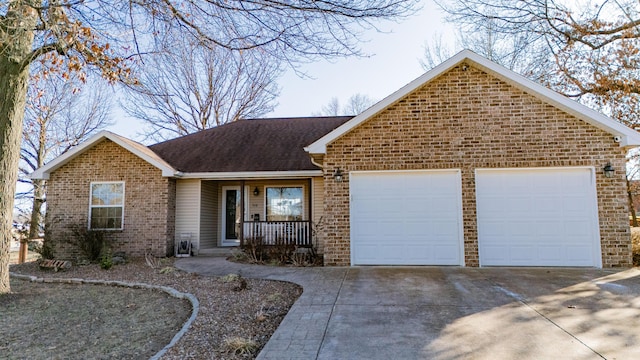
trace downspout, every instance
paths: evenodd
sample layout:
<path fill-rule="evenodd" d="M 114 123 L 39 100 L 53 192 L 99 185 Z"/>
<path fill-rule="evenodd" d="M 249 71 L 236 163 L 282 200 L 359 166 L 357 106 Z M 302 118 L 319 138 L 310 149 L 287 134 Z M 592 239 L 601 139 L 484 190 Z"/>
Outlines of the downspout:
<path fill-rule="evenodd" d="M 309 228 L 308 239 L 312 247 L 313 245 L 313 229 L 315 225 L 313 221 L 313 210 L 312 212 L 313 204 L 312 202 L 313 200 L 312 194 L 313 190 L 313 181 L 311 177 L 309 180 Z M 318 166 L 322 170 L 324 170 L 324 166 L 316 162 L 311 154 L 309 154 L 312 164 Z"/>
<path fill-rule="evenodd" d="M 314 160 L 313 156 L 309 155 L 310 157 L 310 161 L 311 161 L 313 165 L 317 166 L 321 169 L 324 169 L 324 166 L 318 163 Z"/>

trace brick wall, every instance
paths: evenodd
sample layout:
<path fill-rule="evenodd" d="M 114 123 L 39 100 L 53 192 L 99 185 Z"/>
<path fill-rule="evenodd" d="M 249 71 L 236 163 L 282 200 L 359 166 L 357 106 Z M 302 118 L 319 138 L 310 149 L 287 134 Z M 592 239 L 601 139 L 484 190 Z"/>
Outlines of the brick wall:
<path fill-rule="evenodd" d="M 428 169 L 462 169 L 463 222 L 465 265 L 479 266 L 477 231 L 474 169 L 479 168 L 508 168 L 586 166 L 595 166 L 596 172 L 603 267 L 631 266 L 629 223 L 627 219 L 626 187 L 624 177 L 625 151 L 613 142 L 611 135 L 547 104 L 471 66 L 465 71 L 457 67 L 412 93 L 329 145 L 324 159 L 325 225 L 325 264 L 330 265 L 350 265 L 349 202 L 349 171 Z M 614 178 L 604 178 L 601 169 L 609 160 L 616 169 Z M 345 172 L 344 182 L 338 183 L 332 179 L 333 171 L 339 167 Z"/>
<path fill-rule="evenodd" d="M 109 140 L 106 139 L 93 147 L 52 173 L 47 183 L 47 235 L 55 245 L 56 258 L 75 259 L 79 255 L 77 250 L 64 241 L 70 236 L 68 226 L 74 224 L 88 224 L 90 183 L 100 181 L 125 181 L 124 230 L 107 231 L 114 252 L 123 251 L 129 256 L 142 256 L 146 253 L 151 253 L 157 256 L 165 256 L 173 253 L 173 248 L 175 225 L 175 180 L 162 177 L 160 170 Z"/>

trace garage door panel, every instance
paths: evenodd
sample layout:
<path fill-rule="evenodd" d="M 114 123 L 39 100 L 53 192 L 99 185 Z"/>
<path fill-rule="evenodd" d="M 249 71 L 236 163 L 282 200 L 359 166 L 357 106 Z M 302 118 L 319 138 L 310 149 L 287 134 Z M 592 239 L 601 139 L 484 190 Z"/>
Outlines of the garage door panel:
<path fill-rule="evenodd" d="M 514 212 L 522 214 L 526 214 L 526 209 L 532 207 L 529 205 L 531 201 L 528 197 L 516 196 L 510 197 L 506 197 L 501 194 L 497 194 L 492 196 L 486 196 L 487 203 L 483 213 L 477 216 L 489 216 L 493 214 L 502 214 L 505 206 L 509 206 L 512 210 Z"/>
<path fill-rule="evenodd" d="M 450 263 L 454 261 L 458 261 L 459 255 L 458 253 L 459 249 L 457 246 L 451 245 L 447 246 L 443 245 L 437 245 L 433 247 L 434 255 L 437 261 L 441 263 L 441 264 L 445 264 Z"/>
<path fill-rule="evenodd" d="M 515 245 L 511 247 L 510 251 L 510 255 L 513 260 L 517 262 L 521 262 L 526 260 L 530 258 L 532 252 L 535 252 L 536 250 L 537 249 L 532 246 L 520 245 Z"/>
<path fill-rule="evenodd" d="M 542 245 L 537 247 L 538 255 L 539 259 L 545 259 L 545 261 L 554 262 L 561 261 L 564 256 L 565 256 L 563 247 L 550 245 Z"/>
<path fill-rule="evenodd" d="M 586 168 L 555 168 L 551 169 L 524 169 L 476 170 L 476 189 L 479 251 L 481 266 L 507 266 L 517 265 L 526 266 L 600 266 L 599 224 L 597 218 L 597 201 L 592 169 Z"/>
<path fill-rule="evenodd" d="M 460 265 L 462 261 L 462 239 L 460 179 L 459 172 L 455 171 L 431 171 L 350 173 L 351 203 L 351 233 L 352 263 L 364 265 Z"/>
<path fill-rule="evenodd" d="M 586 258 L 589 254 L 591 250 L 589 247 L 583 246 L 567 246 L 567 256 L 570 261 L 575 262 L 579 262 Z"/>
<path fill-rule="evenodd" d="M 490 244 L 486 244 L 481 251 L 481 255 L 485 261 L 494 262 L 509 257 L 509 249 L 504 247 L 491 245 Z"/>

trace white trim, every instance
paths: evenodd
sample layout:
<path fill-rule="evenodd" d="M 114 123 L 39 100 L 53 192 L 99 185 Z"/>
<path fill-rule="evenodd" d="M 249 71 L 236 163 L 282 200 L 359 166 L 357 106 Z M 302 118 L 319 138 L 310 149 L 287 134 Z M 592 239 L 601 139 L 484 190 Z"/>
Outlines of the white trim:
<path fill-rule="evenodd" d="M 126 195 L 126 188 L 125 181 L 91 181 L 89 189 L 89 208 L 87 228 L 91 230 L 115 231 L 124 230 L 124 226 Z M 122 203 L 120 206 L 122 209 L 121 220 L 121 224 L 120 228 L 91 228 L 91 220 L 92 210 L 95 208 L 105 208 L 118 207 L 113 205 L 106 206 L 102 206 L 98 205 L 94 206 L 92 203 L 93 193 L 93 185 L 97 185 L 100 184 L 122 184 Z"/>
<path fill-rule="evenodd" d="M 35 179 L 41 179 L 48 180 L 51 173 L 91 148 L 103 140 L 107 138 L 162 171 L 162 176 L 167 177 L 178 176 L 177 171 L 147 147 L 134 141 L 105 130 L 103 130 L 80 144 L 69 151 L 51 161 L 47 164 L 30 174 L 30 178 Z"/>
<path fill-rule="evenodd" d="M 285 179 L 307 177 L 312 177 L 323 176 L 322 170 L 305 170 L 301 171 L 266 171 L 244 172 L 202 172 L 184 173 L 179 177 L 182 179 L 192 179 L 215 180 L 231 180 L 262 179 L 274 180 L 279 179 Z"/>
<path fill-rule="evenodd" d="M 456 199 L 458 210 L 458 219 L 457 217 L 458 226 L 459 266 L 464 267 L 465 265 L 464 240 L 464 225 L 463 218 L 462 195 L 462 182 L 461 169 L 455 168 L 450 169 L 427 169 L 405 170 L 384 170 L 350 171 L 349 174 L 349 181 L 352 175 L 387 174 L 416 173 L 455 173 L 457 182 L 457 188 Z M 350 249 L 350 262 L 351 266 L 354 266 L 354 243 L 352 238 L 350 237 L 349 241 Z M 352 195 L 352 190 L 350 185 L 349 187 L 349 212 L 350 218 L 353 219 L 351 203 Z M 350 234 L 354 234 L 351 230 L 351 220 L 350 221 L 349 226 L 350 230 Z"/>
<path fill-rule="evenodd" d="M 350 171 L 348 175 L 355 174 L 355 175 L 362 174 L 372 174 L 379 173 L 383 174 L 396 173 L 413 173 L 436 172 L 457 172 L 461 174 L 461 170 L 457 168 L 451 168 L 449 169 L 418 169 L 396 170 L 362 170 Z"/>
<path fill-rule="evenodd" d="M 489 172 L 490 171 L 520 171 L 543 170 L 555 170 L 578 169 L 587 169 L 591 170 L 595 173 L 595 166 L 553 166 L 551 167 L 534 167 L 512 168 L 507 167 L 503 168 L 476 168 L 475 173 L 477 176 L 477 172 L 480 171 L 484 172 L 485 171 Z"/>
<path fill-rule="evenodd" d="M 221 187 L 221 216 L 220 231 L 221 229 L 220 238 L 220 246 L 224 247 L 227 246 L 238 246 L 240 242 L 239 238 L 235 240 L 231 239 L 226 239 L 226 191 L 231 190 L 244 191 L 244 195 L 240 199 L 244 198 L 245 205 L 240 208 L 243 208 L 245 213 L 241 214 L 243 222 L 242 220 L 240 224 L 241 227 L 246 218 L 248 211 L 248 191 L 249 187 L 245 185 L 243 190 L 241 185 L 225 185 Z"/>
<path fill-rule="evenodd" d="M 602 268 L 602 246 L 600 232 L 599 212 L 597 188 L 596 175 L 596 168 L 593 166 L 571 166 L 561 167 L 558 166 L 554 167 L 539 167 L 517 168 L 476 168 L 474 171 L 476 205 L 478 202 L 478 196 L 477 183 L 478 173 L 502 172 L 531 171 L 547 171 L 578 170 L 589 170 L 591 183 L 591 198 L 593 201 L 592 206 L 594 210 L 592 219 L 594 226 L 592 243 L 595 259 L 595 267 Z M 479 267 L 483 267 L 482 260 L 479 234 L 477 234 Z M 476 211 L 476 226 L 478 227 L 479 222 L 477 218 L 479 214 Z"/>
<path fill-rule="evenodd" d="M 334 141 L 369 119 L 387 108 L 417 89 L 463 62 L 466 62 L 510 84 L 535 97 L 611 134 L 613 143 L 613 136 L 620 136 L 621 140 L 618 144 L 623 147 L 640 145 L 640 133 L 600 113 L 528 79 L 523 76 L 501 66 L 469 50 L 463 50 L 385 98 L 360 114 L 304 148 L 309 154 L 326 154 L 326 145 Z"/>

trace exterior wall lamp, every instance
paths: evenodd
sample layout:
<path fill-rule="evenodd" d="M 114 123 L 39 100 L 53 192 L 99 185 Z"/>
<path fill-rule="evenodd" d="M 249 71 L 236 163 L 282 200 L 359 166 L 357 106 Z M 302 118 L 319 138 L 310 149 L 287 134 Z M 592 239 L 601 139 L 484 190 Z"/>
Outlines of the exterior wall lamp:
<path fill-rule="evenodd" d="M 256 186 L 254 190 L 253 191 L 254 196 L 258 196 L 260 192 L 257 186 Z"/>
<path fill-rule="evenodd" d="M 343 174 L 339 167 L 338 167 L 334 173 L 333 177 L 336 182 L 342 182 L 343 180 Z"/>
<path fill-rule="evenodd" d="M 603 170 L 605 177 L 610 178 L 612 178 L 614 174 L 615 170 L 615 169 L 609 161 L 604 167 Z"/>

